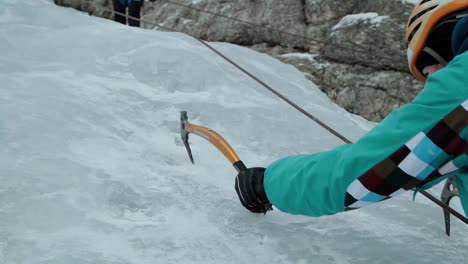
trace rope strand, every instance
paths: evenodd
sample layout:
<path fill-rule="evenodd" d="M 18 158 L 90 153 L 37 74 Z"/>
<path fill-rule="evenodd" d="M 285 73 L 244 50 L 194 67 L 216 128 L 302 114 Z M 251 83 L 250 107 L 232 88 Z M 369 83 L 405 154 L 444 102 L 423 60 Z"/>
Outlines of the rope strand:
<path fill-rule="evenodd" d="M 314 38 L 289 32 L 271 27 L 272 26 L 263 26 L 252 22 L 239 19 L 231 17 L 221 14 L 199 8 L 190 5 L 179 3 L 169 0 L 160 0 L 170 4 L 180 6 L 185 8 L 194 10 L 200 12 L 210 14 L 214 16 L 224 18 L 233 21 L 250 25 L 257 28 L 264 29 L 277 32 L 283 34 L 299 38 L 305 40 L 324 45 L 331 45 L 328 42 Z M 391 61 L 394 61 L 394 58 L 384 55 L 386 54 L 381 54 L 378 56 L 369 53 L 369 51 L 362 50 L 349 47 L 335 43 L 332 44 L 341 49 L 351 51 L 357 53 L 361 55 L 367 56 L 371 55 L 373 57 L 377 59 L 383 59 Z"/>

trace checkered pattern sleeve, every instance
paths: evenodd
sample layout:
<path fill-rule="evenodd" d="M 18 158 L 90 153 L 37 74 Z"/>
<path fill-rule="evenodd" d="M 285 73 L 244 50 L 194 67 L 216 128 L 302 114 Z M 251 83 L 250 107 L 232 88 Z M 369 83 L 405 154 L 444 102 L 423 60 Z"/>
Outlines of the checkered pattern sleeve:
<path fill-rule="evenodd" d="M 467 156 L 468 148 L 467 142 L 468 138 L 468 100 L 466 100 L 433 126 L 419 133 L 379 163 L 371 168 L 349 185 L 346 191 L 345 202 L 345 209 L 348 210 L 360 208 L 390 198 L 403 192 L 423 185 L 438 178 L 466 169 L 468 165 L 468 160 Z"/>

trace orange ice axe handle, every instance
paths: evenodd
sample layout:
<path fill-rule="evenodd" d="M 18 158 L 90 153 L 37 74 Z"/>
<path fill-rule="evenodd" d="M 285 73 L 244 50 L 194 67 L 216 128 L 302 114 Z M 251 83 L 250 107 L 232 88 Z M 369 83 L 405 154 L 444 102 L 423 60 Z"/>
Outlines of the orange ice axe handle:
<path fill-rule="evenodd" d="M 192 133 L 204 138 L 208 141 L 220 151 L 232 164 L 237 171 L 238 172 L 244 171 L 247 169 L 243 162 L 242 162 L 237 154 L 226 140 L 220 135 L 215 131 L 208 128 L 196 125 L 190 124 L 188 121 L 187 111 L 181 111 L 180 117 L 181 123 L 181 137 L 184 144 L 188 153 L 190 159 L 193 164 L 194 162 L 193 156 L 189 144 L 189 134 Z"/>

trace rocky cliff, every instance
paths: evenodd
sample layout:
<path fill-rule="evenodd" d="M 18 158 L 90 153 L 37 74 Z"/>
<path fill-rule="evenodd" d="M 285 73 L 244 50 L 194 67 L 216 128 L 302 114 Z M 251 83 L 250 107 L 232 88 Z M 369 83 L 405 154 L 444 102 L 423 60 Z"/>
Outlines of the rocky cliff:
<path fill-rule="evenodd" d="M 404 41 L 405 25 L 409 14 L 416 0 L 166 0 L 156 0 L 151 2 L 145 2 L 141 18 L 164 27 L 187 33 L 209 41 L 223 41 L 250 47 L 259 51 L 267 53 L 283 61 L 294 65 L 316 83 L 335 101 L 349 111 L 360 115 L 372 121 L 379 121 L 394 109 L 411 100 L 423 86 L 409 74 L 406 63 L 406 49 Z M 111 0 L 54 0 L 56 4 L 68 6 L 100 16 L 110 18 Z M 142 24 L 147 28 L 155 28 L 150 24 Z"/>

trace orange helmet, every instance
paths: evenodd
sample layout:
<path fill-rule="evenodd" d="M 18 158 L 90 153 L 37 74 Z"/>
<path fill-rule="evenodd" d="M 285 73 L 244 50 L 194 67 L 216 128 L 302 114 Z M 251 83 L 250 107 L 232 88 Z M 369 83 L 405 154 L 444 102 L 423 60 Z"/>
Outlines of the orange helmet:
<path fill-rule="evenodd" d="M 453 28 L 461 15 L 468 13 L 468 0 L 422 0 L 416 5 L 409 18 L 406 31 L 406 42 L 408 46 L 407 54 L 410 71 L 418 80 L 425 81 L 426 77 L 422 72 L 423 67 L 433 64 L 446 64 L 454 58 L 451 49 L 451 36 Z"/>

